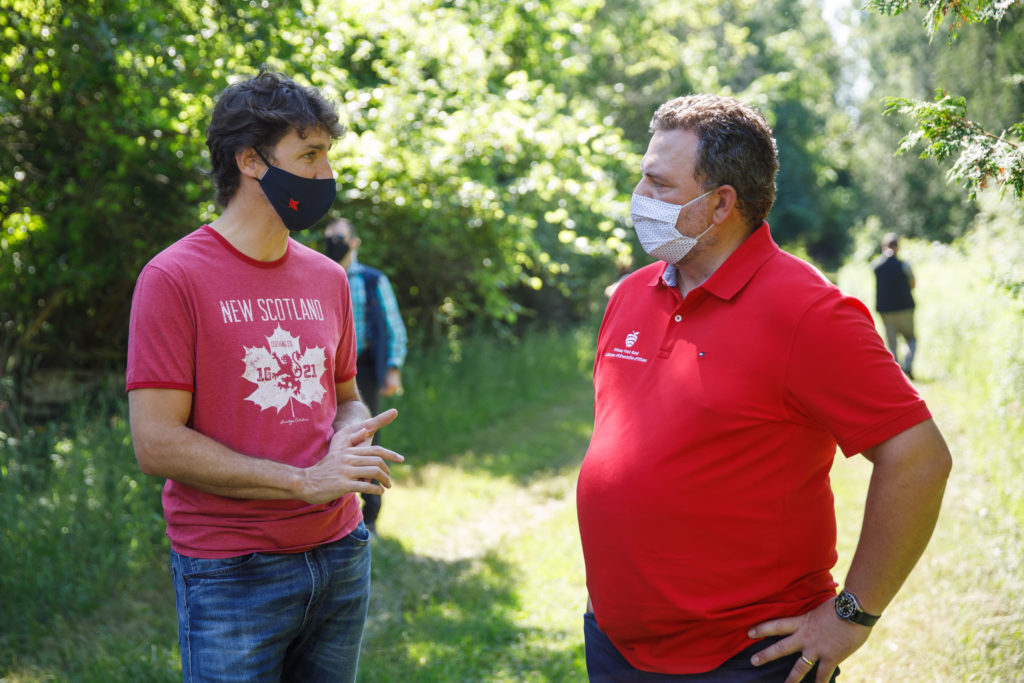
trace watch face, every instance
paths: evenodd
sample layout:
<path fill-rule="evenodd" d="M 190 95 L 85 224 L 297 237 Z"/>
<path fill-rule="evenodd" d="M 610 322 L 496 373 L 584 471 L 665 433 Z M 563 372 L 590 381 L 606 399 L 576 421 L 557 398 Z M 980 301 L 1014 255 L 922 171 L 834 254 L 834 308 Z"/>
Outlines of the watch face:
<path fill-rule="evenodd" d="M 835 609 L 840 616 L 848 619 L 854 616 L 857 610 L 856 604 L 853 597 L 844 592 L 838 595 L 835 602 Z"/>

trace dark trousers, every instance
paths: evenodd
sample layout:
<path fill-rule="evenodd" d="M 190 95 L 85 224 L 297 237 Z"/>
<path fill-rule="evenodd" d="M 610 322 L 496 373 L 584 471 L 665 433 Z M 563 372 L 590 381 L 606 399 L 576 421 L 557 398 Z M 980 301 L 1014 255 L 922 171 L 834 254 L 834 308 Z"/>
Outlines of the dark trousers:
<path fill-rule="evenodd" d="M 375 363 L 372 355 L 364 353 L 357 359 L 357 387 L 363 401 L 367 406 L 372 416 L 379 412 L 380 394 L 380 387 L 376 375 Z M 375 494 L 361 493 L 363 504 L 363 514 L 365 523 L 368 529 L 375 532 L 375 526 L 382 504 L 381 495 Z M 379 444 L 380 431 L 374 434 L 372 442 L 375 446 Z"/>
<path fill-rule="evenodd" d="M 665 674 L 642 671 L 632 666 L 599 627 L 593 613 L 586 613 L 584 619 L 585 653 L 588 675 L 590 683 L 783 683 L 801 654 L 796 653 L 756 667 L 751 664 L 750 659 L 753 654 L 778 641 L 780 637 L 766 638 L 738 653 L 714 670 L 696 674 Z M 818 671 L 816 665 L 802 680 L 813 681 Z M 835 681 L 839 674 L 838 668 L 831 681 Z"/>

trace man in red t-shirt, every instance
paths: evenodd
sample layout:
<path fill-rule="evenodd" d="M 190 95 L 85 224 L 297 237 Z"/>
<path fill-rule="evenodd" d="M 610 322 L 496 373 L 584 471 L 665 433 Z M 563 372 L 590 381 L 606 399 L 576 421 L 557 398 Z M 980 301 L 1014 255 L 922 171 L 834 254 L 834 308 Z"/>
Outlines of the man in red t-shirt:
<path fill-rule="evenodd" d="M 934 527 L 952 460 L 926 406 L 883 345 L 865 305 L 841 293 L 811 266 L 777 248 L 765 219 L 774 200 L 777 153 L 769 125 L 759 113 L 731 98 L 702 95 L 676 98 L 658 108 L 630 210 L 641 245 L 658 260 L 629 276 L 613 294 L 600 329 L 594 372 L 596 423 L 577 486 L 577 505 L 589 596 L 584 626 L 588 672 L 592 681 L 829 681 L 837 674 L 838 665 L 860 646 L 923 552 Z M 861 452 L 874 466 L 860 541 L 841 593 L 830 572 L 837 559 L 835 518 L 829 475 L 837 444 L 848 457 Z"/>
<path fill-rule="evenodd" d="M 371 444 L 372 435 L 396 417 L 394 409 L 372 418 L 357 392 L 355 340 L 347 278 L 341 266 L 290 238 L 290 231 L 309 228 L 326 214 L 337 193 L 327 154 L 332 140 L 344 133 L 335 110 L 318 92 L 273 72 L 228 86 L 217 101 L 206 137 L 221 216 L 157 254 L 141 272 L 133 296 L 127 369 L 131 431 L 139 466 L 145 473 L 166 478 L 163 500 L 176 600 L 184 681 L 247 680 L 354 681 L 369 595 L 370 547 L 355 493 L 381 493 L 392 484 L 387 462 L 402 462 L 402 456 Z"/>

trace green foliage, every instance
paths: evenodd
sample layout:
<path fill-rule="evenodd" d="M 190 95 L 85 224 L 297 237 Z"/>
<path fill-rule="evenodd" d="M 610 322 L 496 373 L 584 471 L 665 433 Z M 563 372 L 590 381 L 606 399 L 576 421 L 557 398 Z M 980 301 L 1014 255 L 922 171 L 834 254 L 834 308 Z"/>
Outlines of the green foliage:
<path fill-rule="evenodd" d="M 473 447 L 472 435 L 483 425 L 555 399 L 562 388 L 589 377 L 593 364 L 597 322 L 568 332 L 531 330 L 523 338 L 503 340 L 479 334 L 470 335 L 456 347 L 442 346 L 422 350 L 411 357 L 403 373 L 403 381 L 410 389 L 405 395 L 389 400 L 388 406 L 398 409 L 400 416 L 393 427 L 386 428 L 382 437 L 390 447 L 404 453 L 414 453 L 417 462 L 438 460 L 451 452 Z"/>
<path fill-rule="evenodd" d="M 263 63 L 323 89 L 343 108 L 353 131 L 331 153 L 342 191 L 333 213 L 352 217 L 364 238 L 364 260 L 388 271 L 416 339 L 456 338 L 479 323 L 498 329 L 527 316 L 579 320 L 590 315 L 603 287 L 636 250 L 627 210 L 650 115 L 664 99 L 694 90 L 733 93 L 760 106 L 776 123 L 783 159 L 778 210 L 771 220 L 782 241 L 800 241 L 819 259 L 842 253 L 848 214 L 857 192 L 848 182 L 844 116 L 834 106 L 836 58 L 815 2 L 703 1 L 686 5 L 659 0 L 516 0 L 398 1 L 382 5 L 343 0 L 267 3 L 183 2 L 170 5 L 129 0 L 75 2 L 0 0 L 0 287 L 6 304 L 0 312 L 0 367 L 20 380 L 38 366 L 117 367 L 123 360 L 130 295 L 139 269 L 158 250 L 217 215 L 207 181 L 204 130 L 215 96 L 233 79 L 252 75 Z M 318 247 L 318 235 L 299 238 Z"/>
<path fill-rule="evenodd" d="M 1009 188 L 1016 198 L 1024 200 L 1024 145 L 986 132 L 981 125 L 967 118 L 967 107 L 965 97 L 955 98 L 940 90 L 932 104 L 901 98 L 885 98 L 886 113 L 899 113 L 916 120 L 921 128 L 902 139 L 899 148 L 900 153 L 916 148 L 922 142 L 927 143 L 921 157 L 933 157 L 940 161 L 955 156 L 957 160 L 948 173 L 950 180 L 966 186 L 972 199 L 991 182 L 1003 190 Z M 1024 132 L 1024 121 L 1009 128 L 1009 133 L 1019 140 Z"/>
<path fill-rule="evenodd" d="M 1020 142 L 1024 129 L 1024 121 L 1011 125 L 998 135 L 986 132 L 985 127 L 967 118 L 967 98 L 953 97 L 940 88 L 933 102 L 929 103 L 906 97 L 891 97 L 886 99 L 886 113 L 898 113 L 909 117 L 917 122 L 919 129 L 904 137 L 898 146 L 901 152 L 914 148 L 920 143 L 926 143 L 921 158 L 933 157 L 940 161 L 956 156 L 955 164 L 948 171 L 948 179 L 966 187 L 971 199 L 992 182 L 1003 191 L 1009 189 L 1014 197 L 1024 201 L 1024 150 Z M 918 5 L 929 8 L 924 22 L 930 36 L 934 36 L 947 14 L 952 16 L 949 45 L 956 40 L 962 27 L 968 24 L 1000 22 L 1008 17 L 1017 1 L 976 0 L 969 2 L 958 0 L 919 0 Z M 909 7 L 910 1 L 871 0 L 868 7 L 889 14 L 898 15 Z M 1017 56 L 1009 62 L 1021 69 L 1019 32 L 1009 32 L 1005 37 L 1008 52 Z M 1020 111 L 1021 98 L 1017 98 L 1016 112 Z M 993 40 L 1002 40 L 1003 36 L 990 35 Z M 991 69 L 991 62 L 986 62 L 985 69 Z M 977 72 L 969 77 L 977 81 Z"/>
<path fill-rule="evenodd" d="M 777 181 L 778 199 L 769 219 L 775 237 L 787 244 L 799 243 L 813 256 L 835 268 L 847 245 L 846 227 L 853 221 L 860 191 L 850 181 L 850 150 L 857 138 L 852 134 L 849 115 L 838 106 L 840 58 L 818 2 L 701 1 L 684 3 L 638 0 L 605 4 L 595 15 L 590 35 L 591 71 L 580 78 L 577 85 L 598 95 L 599 104 L 625 132 L 626 139 L 645 143 L 650 119 L 656 107 L 672 97 L 699 91 L 733 95 L 758 107 L 772 122 L 780 153 L 781 166 Z"/>
<path fill-rule="evenodd" d="M 517 66 L 543 71 L 538 61 L 558 58 L 530 45 L 541 37 L 557 42 L 569 3 L 476 3 L 416 12 L 413 3 L 366 8 L 343 4 L 324 21 L 350 28 L 338 50 L 350 49 L 354 62 L 372 45 L 372 74 L 363 74 L 366 90 L 348 90 L 343 96 L 353 132 L 338 145 L 336 166 L 344 197 L 335 210 L 353 219 L 364 239 L 363 260 L 383 267 L 397 285 L 406 321 L 434 338 L 476 317 L 511 322 L 528 311 L 524 304 L 537 290 L 552 290 L 548 296 L 581 302 L 568 311 L 576 317 L 590 313 L 585 301 L 619 254 L 627 251 L 623 226 L 627 207 L 616 181 L 624 165 L 636 166 L 638 161 L 615 130 L 602 124 L 591 101 L 567 97 L 555 85 Z M 482 37 L 467 30 L 483 11 L 490 30 Z M 520 17 L 533 30 L 527 40 Z"/>
<path fill-rule="evenodd" d="M 951 41 L 955 40 L 960 30 L 967 25 L 992 21 L 1000 22 L 1014 4 L 1018 4 L 1021 0 L 917 0 L 916 4 L 928 10 L 922 22 L 931 37 L 936 34 L 947 17 L 951 18 L 948 28 Z M 911 0 L 868 0 L 867 8 L 887 14 L 897 15 L 906 11 L 913 4 Z"/>
<path fill-rule="evenodd" d="M 12 664 L 8 658 L 24 650 L 26 638 L 39 637 L 65 615 L 92 612 L 153 560 L 163 547 L 159 483 L 140 474 L 131 449 L 124 397 L 114 400 L 85 401 L 66 423 L 56 423 L 15 436 L 0 431 L 0 516 L 5 520 L 0 530 L 0 634 L 0 669 Z M 108 386 L 104 393 L 114 396 L 118 390 Z"/>
<path fill-rule="evenodd" d="M 122 359 L 131 293 L 138 270 L 157 250 L 195 227 L 212 208 L 200 204 L 210 193 L 201 173 L 205 162 L 204 129 L 213 98 L 234 74 L 254 71 L 270 53 L 301 67 L 302 52 L 289 44 L 290 29 L 306 22 L 302 12 L 245 5 L 234 8 L 216 3 L 167 5 L 125 0 L 84 3 L 0 1 L 0 189 L 0 284 L 6 304 L 0 312 L 0 372 L 22 374 L 38 361 L 63 366 L 108 366 Z"/>

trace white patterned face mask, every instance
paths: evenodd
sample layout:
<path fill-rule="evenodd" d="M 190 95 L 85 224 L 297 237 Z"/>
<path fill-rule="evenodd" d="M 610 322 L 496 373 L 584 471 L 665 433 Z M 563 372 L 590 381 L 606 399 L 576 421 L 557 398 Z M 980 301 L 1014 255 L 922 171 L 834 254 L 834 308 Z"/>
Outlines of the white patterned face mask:
<path fill-rule="evenodd" d="M 697 237 L 682 236 L 675 227 L 682 209 L 710 194 L 715 190 L 710 190 L 683 205 L 678 205 L 639 195 L 633 193 L 631 203 L 631 214 L 634 226 L 641 244 L 645 251 L 653 257 L 673 265 L 681 260 L 715 224 L 711 224 Z"/>

